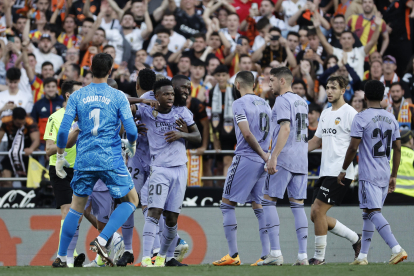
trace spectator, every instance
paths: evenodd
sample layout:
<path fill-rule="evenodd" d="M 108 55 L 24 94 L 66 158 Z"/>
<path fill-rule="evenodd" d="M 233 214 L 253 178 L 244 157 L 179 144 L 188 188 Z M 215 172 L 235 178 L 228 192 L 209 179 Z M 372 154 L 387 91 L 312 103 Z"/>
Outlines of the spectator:
<path fill-rule="evenodd" d="M 216 85 L 216 80 L 213 75 L 216 68 L 221 64 L 218 58 L 214 56 L 209 59 L 208 58 L 206 69 L 206 75 L 204 79 L 204 84 L 207 90 L 209 90 Z"/>
<path fill-rule="evenodd" d="M 195 0 L 181 0 L 181 8 L 177 8 L 175 1 L 169 1 L 169 10 L 173 12 L 177 21 L 177 25 L 175 27 L 175 31 L 180 34 L 184 36 L 186 39 L 190 39 L 192 37 L 197 33 L 206 33 L 206 28 L 203 20 L 200 16 L 195 13 Z"/>
<path fill-rule="evenodd" d="M 147 10 L 145 13 L 145 23 L 142 24 L 140 28 L 136 28 L 136 24 L 134 20 L 134 17 L 132 13 L 124 13 L 121 22 L 122 29 L 122 33 L 125 38 L 131 46 L 133 51 L 137 51 L 143 48 L 143 41 L 147 39 L 150 35 L 153 29 L 151 20 Z M 111 33 L 115 34 L 119 30 L 111 30 Z M 108 34 L 108 30 L 106 33 Z"/>
<path fill-rule="evenodd" d="M 233 150 L 237 142 L 233 122 L 233 115 L 231 112 L 231 106 L 233 101 L 232 86 L 228 83 L 229 79 L 229 75 L 227 67 L 222 64 L 215 69 L 214 73 L 217 83 L 212 90 L 209 91 L 209 99 L 207 105 L 211 110 L 211 124 L 213 131 L 213 142 L 215 150 Z M 228 168 L 230 167 L 232 160 L 232 155 L 225 155 L 223 158 L 223 175 L 227 175 Z"/>
<path fill-rule="evenodd" d="M 162 28 L 157 31 L 157 40 L 154 46 L 149 54 L 149 56 L 146 61 L 153 59 L 151 58 L 156 53 L 162 53 L 165 59 L 165 60 L 169 60 L 173 53 L 169 50 L 168 46 L 170 42 L 170 30 L 166 29 L 167 28 Z M 153 62 L 149 62 L 147 63 L 151 63 Z"/>
<path fill-rule="evenodd" d="M 309 48 L 309 41 L 307 36 L 308 32 L 308 29 L 305 25 L 303 28 L 302 26 L 298 32 L 299 36 L 299 44 L 296 50 L 295 49 L 296 54 L 305 49 Z"/>
<path fill-rule="evenodd" d="M 138 60 L 138 62 L 143 63 L 145 63 L 148 56 L 147 52 L 145 51 L 147 50 L 142 49 L 136 52 L 136 56 L 135 60 L 139 59 Z"/>
<path fill-rule="evenodd" d="M 91 83 L 93 78 L 92 73 L 91 71 L 86 71 L 85 76 L 83 78 L 82 85 L 85 86 L 89 85 Z"/>
<path fill-rule="evenodd" d="M 294 56 L 289 47 L 286 47 L 286 39 L 282 37 L 280 29 L 276 28 L 270 28 L 269 35 L 266 39 L 266 43 L 256 51 L 253 53 L 252 58 L 253 62 L 257 62 L 257 61 L 261 60 L 261 66 L 264 67 L 268 66 L 273 60 L 276 60 L 283 63 L 286 59 L 291 68 L 295 68 L 297 64 Z"/>
<path fill-rule="evenodd" d="M 227 18 L 230 13 L 236 13 L 236 9 L 229 3 L 231 2 L 224 1 L 220 1 L 216 2 L 212 1 L 209 1 L 203 13 L 203 19 L 206 26 L 207 26 L 211 25 L 211 21 L 210 17 L 212 14 L 216 12 L 219 28 L 226 28 L 227 26 Z"/>
<path fill-rule="evenodd" d="M 296 59 L 299 64 L 302 59 L 308 59 L 312 61 L 316 72 L 321 71 L 322 71 L 323 67 L 322 68 L 323 60 L 324 60 L 326 56 L 326 52 L 325 52 L 323 47 L 320 45 L 320 41 L 317 35 L 315 30 L 311 29 L 312 30 L 309 30 L 307 35 L 308 37 L 309 44 L 309 48 L 306 49 L 301 51 L 296 55 Z M 320 75 L 323 72 L 319 72 Z"/>
<path fill-rule="evenodd" d="M 336 48 L 342 49 L 342 46 L 340 42 L 341 35 L 346 29 L 346 24 L 345 17 L 341 14 L 337 14 L 339 15 L 334 16 L 332 20 L 332 28 L 327 37 L 327 40 L 329 44 Z M 358 48 L 362 46 L 363 46 L 358 36 L 354 33 L 352 33 L 352 35 L 354 39 L 353 48 Z"/>
<path fill-rule="evenodd" d="M 238 41 L 238 44 L 235 51 L 230 53 L 225 59 L 225 60 L 224 64 L 230 67 L 229 72 L 230 76 L 232 76 L 237 72 L 239 72 L 239 59 L 241 55 L 246 54 L 250 54 L 250 46 L 248 38 L 244 36 L 241 36 Z"/>
<path fill-rule="evenodd" d="M 412 98 L 414 97 L 414 77 L 413 79 L 414 71 L 414 65 L 413 67 L 414 60 L 414 56 L 413 54 L 410 58 L 410 62 L 408 63 L 406 71 L 402 80 L 407 88 L 407 92 L 408 90 L 410 94 L 407 100 L 410 100 L 411 102 L 409 103 L 412 103 Z"/>
<path fill-rule="evenodd" d="M 8 140 L 8 151 L 10 152 L 9 156 L 5 156 L 1 163 L 3 169 L 2 173 L 2 177 L 23 176 L 27 176 L 28 158 L 34 150 L 36 150 L 39 144 L 39 132 L 35 123 L 32 118 L 28 117 L 25 109 L 19 107 L 15 107 L 11 115 L 2 118 L 2 124 L 0 130 L 0 140 L 2 140 L 5 134 Z M 0 183 L 1 187 L 12 187 L 12 181 L 2 181 Z M 22 147 L 24 151 L 21 151 Z"/>
<path fill-rule="evenodd" d="M 381 79 L 383 75 L 383 63 L 380 61 L 373 61 L 371 64 L 370 69 L 368 72 L 368 78 L 365 80 L 381 80 Z"/>
<path fill-rule="evenodd" d="M 267 100 L 270 106 L 273 107 L 274 103 L 274 96 L 272 92 L 272 90 L 269 85 L 270 81 L 270 70 L 273 69 L 269 66 L 265 68 L 264 67 L 262 76 L 259 77 L 258 80 L 260 94 L 260 98 L 261 97 Z"/>
<path fill-rule="evenodd" d="M 251 6 L 252 8 L 252 3 L 255 3 L 256 5 L 260 4 L 260 1 L 256 0 L 249 1 L 247 0 L 235 0 L 232 4 L 240 18 L 240 22 L 241 22 L 246 19 L 250 12 Z"/>
<path fill-rule="evenodd" d="M 344 31 L 341 35 L 340 42 L 342 46 L 342 49 L 336 48 L 331 46 L 327 41 L 320 29 L 320 22 L 316 17 L 313 22 L 317 32 L 319 38 L 324 48 L 328 55 L 334 54 L 341 61 L 344 52 L 347 53 L 348 62 L 351 67 L 355 68 L 358 75 L 361 80 L 363 78 L 364 70 L 363 68 L 364 64 L 365 56 L 369 53 L 371 49 L 377 42 L 380 32 L 380 28 L 376 27 L 375 31 L 370 41 L 364 46 L 357 48 L 353 48 L 354 41 L 352 32 L 348 31 Z M 376 26 L 380 26 L 382 21 L 381 17 L 376 17 L 375 20 Z"/>
<path fill-rule="evenodd" d="M 180 34 L 174 31 L 174 27 L 175 27 L 177 23 L 175 17 L 175 15 L 171 13 L 165 13 L 163 16 L 161 23 L 161 26 L 169 30 L 170 32 L 170 41 L 168 45 L 168 50 L 172 52 L 173 53 L 177 52 L 178 50 L 182 48 L 186 41 L 186 38 Z M 156 33 L 155 35 L 153 35 L 148 46 L 147 51 L 150 53 L 158 37 Z"/>
<path fill-rule="evenodd" d="M 230 78 L 229 83 L 234 84 L 238 72 L 243 71 L 251 71 L 251 72 L 253 75 L 256 83 L 257 79 L 257 76 L 258 74 L 256 70 L 253 66 L 253 64 L 251 56 L 245 54 L 241 54 L 239 58 L 239 71 L 237 72 Z"/>
<path fill-rule="evenodd" d="M 398 122 L 401 130 L 404 129 L 412 130 L 414 126 L 414 105 L 410 104 L 404 97 L 404 90 L 402 84 L 399 82 L 395 82 L 390 85 L 389 90 L 389 94 L 392 101 L 386 108 L 387 111 L 394 114 L 395 118 Z"/>
<path fill-rule="evenodd" d="M 262 17 L 256 24 L 256 28 L 259 33 L 259 35 L 255 36 L 254 42 L 252 48 L 253 51 L 255 51 L 265 44 L 265 37 L 268 36 L 271 26 L 269 21 L 267 17 Z"/>
<path fill-rule="evenodd" d="M 105 30 L 121 30 L 121 25 L 118 19 L 117 18 L 119 15 L 119 10 L 116 10 L 120 8 L 116 5 L 115 1 L 108 1 L 108 5 L 109 4 L 104 13 L 103 19 L 100 25 L 100 27 L 104 29 Z M 90 0 L 86 0 L 86 3 L 90 3 Z M 114 13 L 116 14 L 115 18 L 113 17 Z M 91 13 L 87 15 L 90 17 Z M 119 17 L 122 18 L 122 16 Z M 86 4 L 84 7 L 85 8 Z"/>
<path fill-rule="evenodd" d="M 73 16 L 67 16 L 64 21 L 63 24 L 63 28 L 64 32 L 61 33 L 57 39 L 58 42 L 63 44 L 68 48 L 77 47 L 81 40 L 81 36 L 77 35 L 77 26 L 75 20 Z"/>
<path fill-rule="evenodd" d="M 35 71 L 37 74 L 41 74 L 41 65 L 46 61 L 52 62 L 55 72 L 63 65 L 63 61 L 62 57 L 52 53 L 52 50 L 53 46 L 51 42 L 51 37 L 47 34 L 43 34 L 39 42 L 39 48 L 34 48 L 33 53 L 36 57 L 37 62 Z"/>
<path fill-rule="evenodd" d="M 171 79 L 173 76 L 172 72 L 168 65 L 167 66 L 166 60 L 163 54 L 161 53 L 155 53 L 153 57 L 153 70 L 155 73 L 156 74 L 160 74 L 167 78 Z"/>
<path fill-rule="evenodd" d="M 80 25 L 86 17 L 85 15 L 84 6 L 85 5 L 87 1 L 74 1 L 70 7 L 68 14 L 74 16 L 78 24 Z M 89 2 L 89 12 L 96 16 L 100 13 L 101 5 L 101 0 L 95 0 L 91 2 Z"/>
<path fill-rule="evenodd" d="M 316 18 L 320 24 L 325 30 L 329 30 L 330 29 L 330 25 L 328 21 L 324 18 L 323 18 L 319 9 L 318 8 L 318 4 L 314 4 L 319 0 L 314 0 L 312 1 L 307 1 L 305 5 L 301 6 L 301 8 L 294 14 L 290 17 L 288 21 L 288 25 L 292 27 L 296 25 L 303 26 L 312 26 L 312 23 Z"/>
<path fill-rule="evenodd" d="M 176 67 L 177 67 L 177 74 L 182 75 L 189 77 L 190 75 L 190 69 L 192 62 L 191 63 L 191 58 L 187 55 L 182 55 L 179 59 L 179 61 Z"/>
<path fill-rule="evenodd" d="M 254 18 L 257 23 L 261 18 L 266 17 L 269 21 L 272 27 L 276 27 L 280 29 L 281 31 L 285 31 L 287 29 L 285 23 L 281 20 L 275 17 L 274 13 L 275 11 L 275 4 L 273 1 L 269 0 L 262 0 L 262 1 L 260 5 L 260 15 Z"/>
<path fill-rule="evenodd" d="M 239 17 L 237 13 L 233 13 L 228 15 L 227 20 L 227 28 L 219 30 L 221 31 L 219 32 L 223 32 L 225 36 L 230 43 L 231 47 L 230 51 L 234 53 L 240 34 L 238 33 L 240 25 Z"/>
<path fill-rule="evenodd" d="M 73 47 L 73 48 L 68 49 L 66 52 L 66 63 L 71 64 L 79 64 L 79 50 Z"/>
<path fill-rule="evenodd" d="M 204 62 L 208 56 L 212 57 L 211 53 L 215 55 L 220 61 L 224 64 L 225 58 L 230 52 L 231 44 L 227 39 L 224 33 L 219 31 L 219 24 L 216 18 L 208 27 L 208 31 L 206 35 L 207 47 L 203 54 L 200 58 Z"/>
<path fill-rule="evenodd" d="M 364 100 L 363 96 L 364 92 L 360 90 L 358 91 L 356 91 L 354 95 L 352 97 L 350 101 L 351 103 L 351 105 L 358 113 L 361 112 L 367 108 L 367 105 L 365 101 Z M 359 92 L 361 93 L 358 93 Z"/>
<path fill-rule="evenodd" d="M 299 31 L 299 25 L 295 24 L 289 24 L 289 21 L 292 16 L 297 13 L 300 9 L 306 5 L 307 1 L 305 0 L 288 0 L 284 1 L 277 1 L 275 6 L 275 10 L 277 13 L 281 13 L 284 15 L 285 25 L 288 31 L 292 31 L 297 32 Z"/>
<path fill-rule="evenodd" d="M 298 49 L 299 45 L 299 34 L 296 32 L 290 31 L 287 36 L 287 40 L 288 46 L 293 54 L 296 56 L 299 53 L 295 51 Z"/>
<path fill-rule="evenodd" d="M 406 68 L 409 61 L 406 54 L 412 52 L 411 33 L 411 29 L 410 24 L 405 23 L 409 20 L 409 9 L 412 9 L 413 5 L 413 1 L 399 1 L 393 6 L 389 0 L 380 0 L 375 2 L 380 13 L 381 12 L 388 27 L 389 33 L 389 39 L 394 43 L 390 43 L 385 52 L 385 55 L 391 55 L 395 58 L 399 67 L 397 73 L 399 76 L 403 76 L 405 68 Z"/>
<path fill-rule="evenodd" d="M 66 57 L 67 47 L 63 44 L 57 41 L 58 34 L 59 32 L 57 26 L 53 24 L 48 24 L 44 27 L 43 34 L 50 35 L 51 43 L 53 45 L 52 49 L 52 53 L 56 54 L 63 57 Z M 82 29 L 83 31 L 83 26 Z"/>
<path fill-rule="evenodd" d="M 309 123 L 308 128 L 308 140 L 312 139 L 315 134 L 317 129 L 320 116 L 322 111 L 319 105 L 315 103 L 311 103 L 309 106 L 308 119 Z M 308 156 L 308 167 L 309 175 L 312 176 L 318 176 L 321 163 L 321 154 L 315 154 L 310 153 Z M 307 185 L 314 185 L 314 180 L 310 180 Z"/>
<path fill-rule="evenodd" d="M 44 97 L 42 98 L 34 104 L 33 109 L 30 115 L 37 124 L 39 132 L 40 138 L 40 144 L 39 149 L 44 151 L 45 147 L 45 141 L 43 138 L 47 122 L 50 115 L 56 111 L 63 107 L 63 103 L 64 101 L 62 97 L 58 95 L 58 89 L 57 80 L 54 78 L 46 78 L 43 83 L 44 87 Z"/>
<path fill-rule="evenodd" d="M 81 74 L 81 69 L 79 65 L 75 64 L 68 64 L 68 65 L 64 67 L 63 74 L 63 79 L 66 81 L 70 80 L 80 82 L 82 77 Z M 115 51 L 112 52 L 115 54 Z M 111 47 L 113 46 L 108 46 Z M 45 93 L 46 95 L 46 92 Z"/>
<path fill-rule="evenodd" d="M 303 79 L 297 79 L 296 77 L 292 83 L 292 92 L 298 95 L 304 99 L 309 105 L 310 103 L 310 101 L 309 101 L 307 96 L 308 92 L 307 92 L 308 90 L 307 85 Z"/>
<path fill-rule="evenodd" d="M 205 93 L 206 95 L 205 87 L 203 82 L 203 78 L 205 74 L 205 63 L 200 60 L 194 60 L 191 65 L 190 69 L 191 79 L 191 91 L 190 95 L 194 98 L 196 98 L 203 102 L 205 102 L 206 98 Z"/>
<path fill-rule="evenodd" d="M 381 55 L 376 51 L 369 55 L 368 61 L 369 61 L 370 68 L 375 61 L 379 61 L 382 67 L 383 61 L 383 59 Z M 364 72 L 364 75 L 363 80 L 369 79 L 370 75 L 370 70 L 368 70 Z M 381 70 L 382 73 L 382 70 L 381 68 Z"/>
<path fill-rule="evenodd" d="M 12 110 L 18 107 L 24 108 L 28 114 L 32 111 L 33 103 L 33 98 L 29 95 L 23 92 L 19 88 L 19 84 L 21 76 L 21 71 L 17 68 L 13 67 L 8 69 L 6 75 L 6 81 L 8 89 L 0 93 L 0 117 L 10 116 L 12 114 Z"/>
<path fill-rule="evenodd" d="M 373 36 L 374 30 L 376 27 L 374 9 L 375 5 L 373 0 L 363 0 L 362 2 L 363 14 L 357 15 L 352 15 L 348 20 L 348 26 L 349 30 L 353 32 L 358 36 L 361 41 L 361 43 L 365 46 Z M 382 37 L 382 42 L 381 49 L 379 52 L 382 56 L 387 48 L 389 43 L 389 36 L 386 25 L 384 20 L 381 19 L 380 30 Z M 375 44 L 371 49 L 370 53 L 377 51 L 377 47 Z M 377 15 L 380 16 L 380 14 Z"/>
<path fill-rule="evenodd" d="M 193 36 L 194 40 L 193 44 L 190 50 L 185 52 L 186 55 L 190 57 L 192 63 L 195 59 L 202 59 L 204 52 L 205 54 L 206 48 L 206 37 L 204 33 L 198 33 Z M 183 49 L 184 49 L 189 46 L 187 41 L 181 50 L 181 51 L 175 53 L 170 56 L 169 61 L 170 62 L 174 62 L 181 54 Z M 210 54 L 211 57 L 215 54 Z"/>

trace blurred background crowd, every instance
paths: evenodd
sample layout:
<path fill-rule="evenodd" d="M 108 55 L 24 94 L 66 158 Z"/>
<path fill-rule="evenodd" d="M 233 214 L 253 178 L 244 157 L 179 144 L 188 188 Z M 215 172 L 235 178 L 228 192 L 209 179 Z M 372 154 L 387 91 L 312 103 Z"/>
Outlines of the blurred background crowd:
<path fill-rule="evenodd" d="M 394 114 L 402 129 L 411 130 L 414 126 L 412 98 L 414 94 L 414 61 L 411 29 L 414 15 L 413 1 L 400 0 L 265 0 L 63 0 L 0 0 L 0 114 L 2 122 L 0 133 L 2 139 L 0 151 L 9 151 L 9 156 L 0 156 L 2 176 L 25 175 L 29 156 L 35 151 L 45 149 L 44 130 L 49 116 L 64 105 L 64 101 L 60 94 L 60 86 L 64 80 L 80 81 L 85 87 L 93 80 L 89 69 L 94 55 L 103 52 L 110 54 L 116 62 L 110 77 L 116 80 L 119 89 L 136 98 L 136 80 L 139 70 L 149 68 L 169 79 L 178 73 L 191 79 L 191 94 L 186 104 L 193 114 L 204 140 L 200 145 L 187 145 L 193 154 L 201 156 L 205 150 L 234 150 L 236 142 L 233 121 L 228 110 L 232 101 L 231 85 L 238 71 L 252 71 L 256 79 L 255 94 L 268 100 L 270 107 L 274 105 L 275 97 L 269 87 L 270 69 L 287 65 L 295 76 L 291 89 L 309 102 L 309 140 L 314 136 L 322 110 L 330 106 L 324 86 L 331 75 L 341 75 L 349 80 L 344 99 L 360 113 L 366 108 L 363 89 L 365 82 L 372 79 L 382 81 L 387 89 L 381 106 Z M 225 176 L 232 160 L 232 155 L 203 155 L 202 176 Z M 309 174 L 318 176 L 321 156 L 312 153 L 309 157 Z M 22 152 L 23 169 L 12 167 L 13 152 Z M 220 187 L 224 182 L 208 180 L 198 184 L 206 187 Z M 1 181 L 0 187 L 9 187 L 14 184 L 10 181 Z M 38 160 L 47 168 L 47 158 L 43 156 Z"/>

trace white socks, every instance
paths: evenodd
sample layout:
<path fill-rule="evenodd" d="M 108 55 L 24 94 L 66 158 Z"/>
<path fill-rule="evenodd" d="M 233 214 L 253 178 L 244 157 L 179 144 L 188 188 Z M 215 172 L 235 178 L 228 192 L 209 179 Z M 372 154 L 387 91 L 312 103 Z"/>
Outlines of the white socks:
<path fill-rule="evenodd" d="M 74 257 L 67 257 L 67 265 L 73 265 L 74 263 Z"/>
<path fill-rule="evenodd" d="M 335 226 L 330 232 L 336 235 L 344 238 L 348 240 L 353 244 L 355 244 L 358 240 L 359 238 L 356 232 L 353 231 L 341 223 L 337 220 Z"/>
<path fill-rule="evenodd" d="M 59 257 L 62 262 L 67 262 L 67 256 L 61 256 L 57 255 L 58 259 Z"/>
<path fill-rule="evenodd" d="M 392 253 L 395 254 L 399 253 L 401 250 L 402 249 L 400 245 L 399 244 L 395 246 L 392 248 Z"/>
<path fill-rule="evenodd" d="M 367 254 L 361 253 L 360 252 L 357 258 L 357 259 L 362 260 L 365 258 L 367 258 Z"/>
<path fill-rule="evenodd" d="M 105 246 L 107 245 L 107 241 L 103 238 L 99 236 L 98 235 L 97 239 L 100 245 Z"/>
<path fill-rule="evenodd" d="M 314 258 L 319 260 L 322 261 L 325 259 L 325 251 L 327 243 L 327 235 L 324 235 L 320 236 L 315 236 L 315 251 Z"/>
<path fill-rule="evenodd" d="M 271 250 L 270 253 L 271 256 L 274 257 L 278 257 L 282 255 L 281 250 Z"/>
<path fill-rule="evenodd" d="M 307 255 L 307 253 L 298 253 L 298 260 L 301 261 L 308 258 Z"/>

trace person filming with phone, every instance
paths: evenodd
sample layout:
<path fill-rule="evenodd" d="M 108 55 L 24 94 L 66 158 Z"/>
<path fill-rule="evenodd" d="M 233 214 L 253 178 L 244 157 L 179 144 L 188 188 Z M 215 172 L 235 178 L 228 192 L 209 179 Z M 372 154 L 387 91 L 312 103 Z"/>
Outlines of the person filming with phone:
<path fill-rule="evenodd" d="M 274 27 L 269 30 L 269 34 L 265 38 L 265 44 L 254 52 L 252 55 L 252 61 L 261 63 L 262 68 L 268 66 L 272 61 L 276 60 L 281 63 L 287 61 L 289 67 L 293 68 L 297 66 L 296 60 L 294 56 L 289 47 L 287 47 L 287 43 L 286 39 L 281 36 L 281 29 Z"/>

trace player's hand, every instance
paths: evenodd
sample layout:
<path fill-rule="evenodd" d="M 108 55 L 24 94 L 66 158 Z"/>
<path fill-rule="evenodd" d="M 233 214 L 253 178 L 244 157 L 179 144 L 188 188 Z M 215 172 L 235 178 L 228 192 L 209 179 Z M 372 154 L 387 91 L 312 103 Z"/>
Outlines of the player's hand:
<path fill-rule="evenodd" d="M 57 159 L 55 167 L 56 169 L 56 174 L 59 178 L 64 179 L 67 175 L 63 167 L 70 167 L 70 165 L 66 159 L 65 158 L 66 152 L 63 154 L 61 154 L 57 153 Z"/>
<path fill-rule="evenodd" d="M 270 159 L 271 155 L 268 151 L 267 153 L 265 153 L 263 157 L 262 157 L 265 162 L 266 162 Z M 265 166 L 266 168 L 266 163 Z"/>
<path fill-rule="evenodd" d="M 137 125 L 138 133 L 142 135 L 146 135 L 146 134 L 148 130 L 145 126 L 145 124 L 143 123 L 138 123 Z"/>
<path fill-rule="evenodd" d="M 131 104 L 130 107 L 131 111 L 133 116 L 135 116 L 137 109 L 136 110 L 136 105 L 135 104 Z"/>
<path fill-rule="evenodd" d="M 337 182 L 338 184 L 344 186 L 346 185 L 342 183 L 342 181 L 344 178 L 346 174 L 346 172 L 342 172 L 338 175 Z"/>
<path fill-rule="evenodd" d="M 132 158 L 135 154 L 136 150 L 136 141 L 135 141 L 132 143 L 130 143 L 128 139 L 121 139 L 122 145 L 127 149 L 125 150 L 128 156 Z"/>
<path fill-rule="evenodd" d="M 149 105 L 154 108 L 158 107 L 159 106 L 159 102 L 156 100 L 154 100 L 144 99 L 142 103 Z"/>
<path fill-rule="evenodd" d="M 188 133 L 188 128 L 186 122 L 181 118 L 177 120 L 176 119 L 176 124 L 179 125 L 175 128 L 178 130 L 182 132 Z"/>
<path fill-rule="evenodd" d="M 267 160 L 265 171 L 266 171 L 271 175 L 275 174 L 278 170 L 276 169 L 277 163 L 277 159 L 275 158 L 271 158 Z"/>
<path fill-rule="evenodd" d="M 169 143 L 171 143 L 182 138 L 183 138 L 183 132 L 175 131 L 170 131 L 166 133 L 165 134 L 166 138 L 164 139 Z"/>
<path fill-rule="evenodd" d="M 391 193 L 395 191 L 396 187 L 396 177 L 392 177 L 391 175 L 389 182 L 388 193 Z"/>

